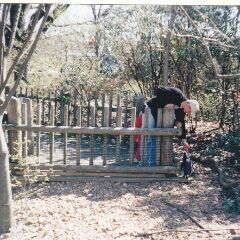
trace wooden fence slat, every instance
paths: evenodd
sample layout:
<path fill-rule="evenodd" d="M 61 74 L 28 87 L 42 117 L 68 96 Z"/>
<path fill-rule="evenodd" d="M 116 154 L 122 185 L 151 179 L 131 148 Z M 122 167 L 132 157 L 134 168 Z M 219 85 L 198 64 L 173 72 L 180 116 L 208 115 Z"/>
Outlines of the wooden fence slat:
<path fill-rule="evenodd" d="M 70 126 L 72 122 L 72 110 L 71 112 L 72 107 L 72 103 L 70 102 L 68 105 L 68 126 Z"/>
<path fill-rule="evenodd" d="M 113 96 L 111 92 L 109 95 L 109 121 L 108 126 L 111 126 L 112 120 L 112 108 Z"/>
<path fill-rule="evenodd" d="M 32 99 L 28 98 L 25 98 L 25 101 L 27 105 L 27 124 L 30 128 L 30 130 L 33 125 L 33 103 Z M 34 135 L 33 131 L 29 130 L 27 134 L 28 144 L 27 143 L 28 147 L 28 155 L 33 155 L 34 153 Z"/>
<path fill-rule="evenodd" d="M 120 135 L 116 137 L 116 152 L 115 154 L 116 162 L 119 166 L 120 162 L 120 155 L 121 141 L 121 137 Z M 117 113 L 118 113 L 117 116 L 118 116 L 117 121 L 116 127 L 122 127 L 122 107 L 119 106 Z"/>
<path fill-rule="evenodd" d="M 98 105 L 98 95 L 95 91 L 94 95 L 94 99 L 95 113 L 95 123 L 97 126 L 98 111 L 97 113 Z"/>
<path fill-rule="evenodd" d="M 63 90 L 61 90 L 60 93 L 60 121 L 63 126 L 64 124 L 64 107 L 63 94 Z"/>
<path fill-rule="evenodd" d="M 23 159 L 26 159 L 27 155 L 27 131 L 22 131 L 22 155 Z M 21 114 L 22 124 L 25 125 L 27 124 L 27 105 L 26 103 L 22 103 L 21 106 Z"/>
<path fill-rule="evenodd" d="M 51 115 L 50 117 L 51 113 L 51 92 L 49 92 L 48 95 L 48 120 L 50 123 Z"/>
<path fill-rule="evenodd" d="M 129 96 L 125 95 L 125 105 L 124 103 L 125 108 L 124 113 L 125 111 L 124 120 L 124 126 L 126 129 L 127 125 L 127 117 L 128 103 L 128 97 Z"/>
<path fill-rule="evenodd" d="M 105 100 L 105 94 L 102 94 L 102 115 L 101 122 L 101 126 L 104 126 L 104 114 Z"/>
<path fill-rule="evenodd" d="M 64 142 L 64 151 L 63 155 L 64 155 L 63 163 L 66 164 L 67 164 L 67 133 L 65 133 L 63 134 Z M 64 126 L 67 126 L 68 124 L 68 105 L 65 105 L 64 108 Z"/>
<path fill-rule="evenodd" d="M 36 154 L 39 159 L 40 156 L 40 145 L 41 133 L 39 132 L 37 132 L 37 143 L 36 150 Z M 37 105 L 37 125 L 41 125 L 41 105 L 39 102 Z"/>
<path fill-rule="evenodd" d="M 165 136 L 163 137 L 162 138 L 162 160 L 161 165 L 172 165 L 173 163 L 173 139 L 174 138 Z M 164 108 L 163 111 L 163 128 L 173 128 L 174 124 L 174 110 L 170 110 L 166 108 Z"/>
<path fill-rule="evenodd" d="M 37 105 L 39 102 L 39 89 L 37 89 L 36 93 Z"/>
<path fill-rule="evenodd" d="M 55 150 L 54 141 L 54 133 L 50 133 L 50 164 L 53 164 L 54 156 L 54 148 Z M 51 103 L 50 110 L 50 125 L 53 126 L 54 126 L 55 119 L 54 108 L 55 108 L 54 103 Z"/>
<path fill-rule="evenodd" d="M 160 166 L 161 165 L 162 147 L 162 137 L 158 137 L 160 136 L 156 137 L 156 162 L 157 166 Z M 158 108 L 157 123 L 157 128 L 162 128 L 163 126 L 163 113 L 162 108 Z"/>
<path fill-rule="evenodd" d="M 90 124 L 90 109 L 91 105 L 90 107 L 91 103 L 91 98 L 90 94 L 88 94 L 87 105 L 87 125 L 89 128 Z"/>
<path fill-rule="evenodd" d="M 42 125 L 46 124 L 45 123 L 45 100 L 46 99 L 42 98 Z"/>
<path fill-rule="evenodd" d="M 117 94 L 117 98 L 116 109 L 117 113 L 116 114 L 116 119 L 118 119 L 118 110 L 120 106 L 120 94 Z"/>
<path fill-rule="evenodd" d="M 12 130 L 8 132 L 9 146 L 9 152 L 11 156 L 11 158 L 20 158 L 21 160 L 22 154 L 22 147 L 21 143 L 22 139 L 22 132 L 15 129 L 10 129 Z M 7 108 L 8 122 L 17 126 L 21 124 L 21 100 L 18 98 L 13 97 L 8 104 Z"/>
<path fill-rule="evenodd" d="M 93 150 L 94 142 L 94 136 L 92 135 L 90 135 L 90 158 L 89 165 L 93 165 L 93 154 L 94 148 Z M 95 106 L 91 106 L 91 117 L 90 121 L 91 119 L 90 123 L 91 127 L 95 127 L 96 123 L 95 125 Z"/>
<path fill-rule="evenodd" d="M 79 165 L 80 165 L 81 153 L 81 136 L 82 135 L 78 134 L 76 136 L 76 143 L 77 141 L 76 150 L 76 164 Z M 79 127 L 81 127 L 81 113 L 82 111 L 81 106 L 77 106 L 77 111 L 76 116 L 77 120 L 76 125 Z"/>
<path fill-rule="evenodd" d="M 77 93 L 78 95 L 77 90 L 75 90 L 74 93 L 74 108 L 73 106 L 74 110 L 74 114 L 73 119 L 74 117 L 73 124 L 75 126 L 76 126 L 77 120 Z"/>
<path fill-rule="evenodd" d="M 134 142 L 133 135 L 130 135 L 130 150 L 129 148 L 130 154 L 130 164 L 133 165 L 134 161 Z M 131 126 L 132 128 L 135 127 L 136 117 L 136 107 L 132 107 L 131 112 Z"/>
<path fill-rule="evenodd" d="M 103 165 L 107 165 L 106 164 L 108 149 L 108 136 L 106 135 L 104 135 L 103 151 Z M 109 107 L 104 107 L 104 127 L 108 127 L 109 121 Z"/>

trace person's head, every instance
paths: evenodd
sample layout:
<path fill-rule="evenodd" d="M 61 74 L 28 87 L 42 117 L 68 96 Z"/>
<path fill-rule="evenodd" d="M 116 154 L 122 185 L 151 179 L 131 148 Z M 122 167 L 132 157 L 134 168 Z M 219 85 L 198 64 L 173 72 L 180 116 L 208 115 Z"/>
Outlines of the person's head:
<path fill-rule="evenodd" d="M 188 101 L 183 101 L 181 105 L 182 109 L 183 107 L 184 112 L 190 114 L 192 118 L 195 118 L 196 116 L 196 112 L 199 111 L 199 103 L 195 100 L 186 100 Z"/>

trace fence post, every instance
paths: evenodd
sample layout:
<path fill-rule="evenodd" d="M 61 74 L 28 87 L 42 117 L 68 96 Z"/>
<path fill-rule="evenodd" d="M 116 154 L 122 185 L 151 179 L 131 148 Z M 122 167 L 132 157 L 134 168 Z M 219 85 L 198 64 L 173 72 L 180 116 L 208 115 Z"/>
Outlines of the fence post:
<path fill-rule="evenodd" d="M 119 114 L 118 116 L 119 113 L 118 110 L 120 106 L 120 96 L 121 95 L 117 94 L 117 100 L 116 111 L 117 111 L 116 115 L 116 119 L 118 119 Z M 122 114 L 121 113 L 121 115 L 122 115 Z"/>
<path fill-rule="evenodd" d="M 26 159 L 27 155 L 27 131 L 22 131 L 22 155 L 23 159 Z M 27 124 L 27 105 L 26 103 L 22 103 L 21 106 L 21 114 L 22 124 L 25 125 Z"/>
<path fill-rule="evenodd" d="M 73 125 L 76 126 L 77 120 L 77 93 L 78 95 L 77 90 L 75 90 L 74 93 L 74 99 L 73 114 L 73 119 L 74 117 L 73 121 Z"/>
<path fill-rule="evenodd" d="M 60 121 L 63 126 L 64 124 L 64 109 L 63 94 L 63 90 L 61 90 L 60 93 Z"/>
<path fill-rule="evenodd" d="M 49 92 L 48 95 L 48 120 L 50 123 L 51 118 L 50 114 L 51 116 L 51 92 Z"/>
<path fill-rule="evenodd" d="M 134 146 L 133 135 L 130 135 L 130 151 L 129 149 L 130 153 L 130 164 L 133 165 L 134 159 Z M 132 107 L 131 110 L 131 127 L 133 128 L 135 127 L 136 117 L 136 107 Z"/>
<path fill-rule="evenodd" d="M 104 126 L 104 114 L 105 100 L 105 94 L 102 94 L 102 115 L 101 122 L 101 126 Z"/>
<path fill-rule="evenodd" d="M 156 138 L 156 165 L 158 166 L 162 165 L 161 164 L 162 158 L 161 160 L 162 154 L 162 137 L 158 136 Z M 163 110 L 162 108 L 158 108 L 157 121 L 157 128 L 162 128 L 163 126 Z"/>
<path fill-rule="evenodd" d="M 116 137 L 116 154 L 115 156 L 117 165 L 118 164 L 120 164 L 120 155 L 121 141 L 121 137 L 120 135 Z M 117 127 L 122 127 L 122 107 L 119 106 L 117 110 Z"/>
<path fill-rule="evenodd" d="M 39 102 L 37 105 L 37 125 L 41 125 L 41 105 Z M 41 137 L 40 132 L 37 132 L 37 143 L 36 154 L 39 159 L 40 156 L 40 139 Z"/>
<path fill-rule="evenodd" d="M 76 136 L 77 147 L 76 152 L 77 157 L 76 162 L 77 165 L 80 165 L 81 153 L 81 136 L 82 135 L 78 134 Z M 77 106 L 77 113 L 76 113 L 77 115 L 76 116 L 77 120 L 76 125 L 79 127 L 81 127 L 81 106 Z"/>
<path fill-rule="evenodd" d="M 87 127 L 89 127 L 90 123 L 90 107 L 91 99 L 90 92 L 87 97 Z"/>
<path fill-rule="evenodd" d="M 37 101 L 37 105 L 39 102 L 39 89 L 37 89 L 36 95 Z"/>
<path fill-rule="evenodd" d="M 111 92 L 109 95 L 109 126 L 111 126 L 112 120 L 112 108 L 113 96 Z"/>
<path fill-rule="evenodd" d="M 43 95 L 42 98 L 42 125 L 45 125 L 45 100 Z"/>
<path fill-rule="evenodd" d="M 126 93 L 125 98 L 125 109 L 124 113 L 125 111 L 124 120 L 124 126 L 126 129 L 127 125 L 127 117 L 128 103 L 128 97 Z"/>
<path fill-rule="evenodd" d="M 22 132 L 18 131 L 9 131 L 9 152 L 11 156 L 11 158 L 21 159 L 22 157 Z M 12 97 L 7 107 L 8 122 L 11 124 L 15 124 L 17 125 L 21 124 L 21 101 L 19 98 L 13 97 Z"/>
<path fill-rule="evenodd" d="M 97 125 L 98 111 L 97 112 L 98 106 L 98 95 L 95 91 L 94 96 L 94 100 L 95 104 L 94 102 L 95 106 L 95 124 Z"/>
<path fill-rule="evenodd" d="M 63 163 L 66 164 L 67 164 L 67 133 L 63 133 L 64 139 L 64 159 Z M 67 126 L 68 124 L 68 105 L 65 105 L 64 108 L 64 126 Z"/>
<path fill-rule="evenodd" d="M 53 164 L 54 154 L 54 132 L 50 133 L 50 164 Z M 55 108 L 54 103 L 51 103 L 50 110 L 50 125 L 53 126 L 54 126 L 55 119 L 54 108 Z"/>
<path fill-rule="evenodd" d="M 108 148 L 107 144 L 108 142 L 108 136 L 104 135 L 103 151 L 103 165 L 106 165 L 106 163 Z M 108 127 L 109 121 L 109 107 L 104 107 L 104 127 Z"/>
<path fill-rule="evenodd" d="M 162 165 L 173 165 L 173 157 L 174 159 L 173 152 L 173 137 L 162 137 Z M 174 110 L 170 110 L 166 108 L 164 108 L 163 111 L 163 128 L 173 128 L 174 124 Z"/>
<path fill-rule="evenodd" d="M 25 92 L 25 96 L 27 99 L 28 95 L 28 88 L 26 86 Z"/>
<path fill-rule="evenodd" d="M 30 127 L 34 126 L 33 125 L 33 113 L 32 100 L 28 98 L 26 98 L 25 101 L 27 105 L 27 125 Z M 27 136 L 28 136 L 27 140 L 28 138 L 28 155 L 33 155 L 34 153 L 34 133 L 32 131 L 28 131 Z"/>
<path fill-rule="evenodd" d="M 54 95 L 54 106 L 55 106 L 54 110 L 55 120 L 55 124 L 57 124 L 58 120 L 58 114 L 57 110 L 58 106 L 58 102 L 59 98 L 58 99 L 57 90 Z M 60 120 L 59 122 L 61 122 Z M 60 118 L 61 120 L 61 117 Z"/>
<path fill-rule="evenodd" d="M 93 150 L 94 140 L 94 136 L 92 135 L 90 135 L 90 158 L 89 165 L 93 165 Z M 90 125 L 91 127 L 95 127 L 96 123 L 95 125 L 95 106 L 91 106 L 91 118 Z"/>

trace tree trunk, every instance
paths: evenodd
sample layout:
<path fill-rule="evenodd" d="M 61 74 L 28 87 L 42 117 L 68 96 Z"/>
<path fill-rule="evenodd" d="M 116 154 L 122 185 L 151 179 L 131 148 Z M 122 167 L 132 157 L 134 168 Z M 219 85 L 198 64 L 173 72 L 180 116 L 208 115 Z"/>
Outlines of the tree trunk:
<path fill-rule="evenodd" d="M 2 120 L 3 116 L 1 114 L 0 119 L 0 194 L 0 217 L 1 215 L 0 222 L 0 234 L 3 233 L 9 232 L 12 225 L 13 214 L 12 213 L 12 197 L 11 186 L 9 170 L 9 163 L 8 150 L 4 134 L 2 127 Z"/>
<path fill-rule="evenodd" d="M 164 59 L 163 76 L 164 81 L 164 86 L 168 86 L 168 82 L 169 68 L 169 60 L 170 54 L 171 42 L 171 30 L 172 32 L 174 22 L 176 17 L 176 13 L 173 6 L 171 10 L 171 17 L 169 21 L 168 28 L 168 32 L 167 32 L 165 41 L 164 46 L 165 50 Z"/>

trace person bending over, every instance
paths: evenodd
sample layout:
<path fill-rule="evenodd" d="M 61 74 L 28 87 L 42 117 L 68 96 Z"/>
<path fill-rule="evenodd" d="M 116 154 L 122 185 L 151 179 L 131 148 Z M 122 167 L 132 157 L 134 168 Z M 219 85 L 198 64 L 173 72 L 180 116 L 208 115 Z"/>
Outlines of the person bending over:
<path fill-rule="evenodd" d="M 199 111 L 199 105 L 197 101 L 188 99 L 186 97 L 180 89 L 173 87 L 158 87 L 155 92 L 155 96 L 145 103 L 145 108 L 147 107 L 151 109 L 149 116 L 148 124 L 148 128 L 156 128 L 157 118 L 158 108 L 163 108 L 165 107 L 169 109 L 175 109 L 175 119 L 177 122 L 181 122 L 182 126 L 182 134 L 180 138 L 182 139 L 182 143 L 184 151 L 188 151 L 190 147 L 186 139 L 186 135 L 185 118 L 186 114 L 190 114 L 192 118 L 196 118 L 196 112 Z M 150 165 L 154 165 L 154 159 L 150 159 L 148 163 Z M 152 140 L 155 138 L 150 138 L 150 142 Z M 142 112 L 144 113 L 144 108 Z"/>

